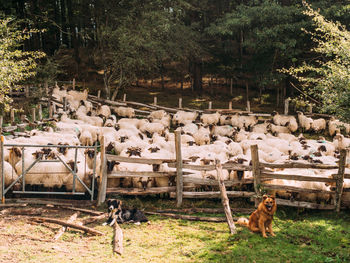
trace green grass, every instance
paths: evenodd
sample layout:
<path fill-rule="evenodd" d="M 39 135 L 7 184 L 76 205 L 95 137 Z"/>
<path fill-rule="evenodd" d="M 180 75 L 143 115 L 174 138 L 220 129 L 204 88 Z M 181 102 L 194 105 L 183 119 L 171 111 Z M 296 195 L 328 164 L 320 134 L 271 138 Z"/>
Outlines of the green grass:
<path fill-rule="evenodd" d="M 38 225 L 30 224 L 23 218 L 0 221 L 0 262 L 149 262 L 293 262 L 350 262 L 350 216 L 348 211 L 337 214 L 332 211 L 324 212 L 279 207 L 273 225 L 277 237 L 262 238 L 260 234 L 251 233 L 248 229 L 237 226 L 238 233 L 230 236 L 227 223 L 218 223 L 198 222 L 170 219 L 158 216 L 148 216 L 152 224 L 143 224 L 139 226 L 132 224 L 125 224 L 121 225 L 124 235 L 124 252 L 122 256 L 112 255 L 112 243 L 113 235 L 111 226 L 101 226 L 102 222 L 89 226 L 101 231 L 106 235 L 98 237 L 89 235 L 70 229 L 56 242 L 50 241 L 60 227 L 52 224 Z M 126 204 L 148 210 L 171 208 L 175 207 L 175 200 L 159 200 L 155 198 L 122 198 Z M 217 201 L 193 201 L 185 200 L 184 207 L 221 207 L 221 203 Z M 67 220 L 73 211 L 60 211 L 54 215 Z M 232 201 L 232 207 L 245 205 L 242 201 Z"/>

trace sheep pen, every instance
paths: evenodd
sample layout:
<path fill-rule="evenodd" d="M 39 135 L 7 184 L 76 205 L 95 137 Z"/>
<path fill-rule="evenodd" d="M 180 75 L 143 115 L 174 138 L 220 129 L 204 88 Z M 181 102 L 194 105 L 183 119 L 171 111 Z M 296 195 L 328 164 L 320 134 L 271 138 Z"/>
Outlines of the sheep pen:
<path fill-rule="evenodd" d="M 223 176 L 230 197 L 242 197 L 251 198 L 265 192 L 275 193 L 281 200 L 281 204 L 297 203 L 302 206 L 304 202 L 314 203 L 316 206 L 306 204 L 306 207 L 325 208 L 338 204 L 336 194 L 340 195 L 344 207 L 348 207 L 348 157 L 344 164 L 344 190 L 333 177 L 338 173 L 340 153 L 343 149 L 349 148 L 348 138 L 343 136 L 349 134 L 348 124 L 332 119 L 328 121 L 329 130 L 324 126 L 325 120 L 308 118 L 300 111 L 297 117 L 281 115 L 274 111 L 271 118 L 260 118 L 255 114 L 233 112 L 183 110 L 171 109 L 154 104 L 149 106 L 149 111 L 135 109 L 135 104 L 145 107 L 149 105 L 132 102 L 115 102 L 103 100 L 85 92 L 71 91 L 55 87 L 52 95 L 56 102 L 65 105 L 61 108 L 54 110 L 54 128 L 47 131 L 31 130 L 29 137 L 5 138 L 4 145 L 28 144 L 41 145 L 74 145 L 80 147 L 87 147 L 98 144 L 102 146 L 100 152 L 87 150 L 75 153 L 69 150 L 65 151 L 59 147 L 51 155 L 63 160 L 67 164 L 76 159 L 77 176 L 79 192 L 84 192 L 84 185 L 96 183 L 99 189 L 98 200 L 101 204 L 108 194 L 135 195 L 159 195 L 178 198 L 180 190 L 183 198 L 218 198 L 217 176 L 213 168 L 214 161 L 219 160 L 224 167 Z M 27 164 L 22 165 L 22 157 L 15 155 L 15 151 L 6 146 L 4 150 L 5 173 L 12 173 L 11 182 L 6 175 L 5 186 L 25 188 L 23 184 L 38 185 L 57 188 L 64 186 L 66 190 L 73 191 L 73 181 L 58 175 L 53 175 L 56 181 L 51 182 L 45 174 L 33 176 L 27 175 L 28 180 L 18 179 Z M 253 156 L 250 148 L 256 144 L 258 148 L 259 163 L 278 164 L 298 163 L 305 166 L 295 171 L 289 170 L 282 165 L 278 168 L 259 167 L 259 173 L 253 170 Z M 288 182 L 287 174 L 310 176 L 316 178 L 323 178 L 321 182 L 303 183 L 295 181 Z M 295 132 L 310 130 L 320 135 L 318 139 L 307 139 L 300 133 Z M 175 149 L 176 140 L 175 132 L 179 133 L 181 161 Z M 327 140 L 319 132 L 327 132 L 334 135 L 333 142 Z M 272 178 L 273 174 L 286 174 L 285 178 Z M 318 169 L 317 165 L 329 165 L 330 169 Z M 30 151 L 23 155 L 28 157 L 35 152 Z M 257 193 L 257 183 L 262 187 Z M 62 172 L 67 172 L 66 168 L 61 166 Z M 268 173 L 270 177 L 264 179 L 264 174 Z M 135 115 L 142 112 L 143 118 Z M 9 170 L 9 164 L 13 167 L 13 171 Z M 315 170 L 305 170 L 313 166 Z M 289 183 L 290 189 L 284 189 Z M 263 178 L 257 179 L 257 175 Z"/>

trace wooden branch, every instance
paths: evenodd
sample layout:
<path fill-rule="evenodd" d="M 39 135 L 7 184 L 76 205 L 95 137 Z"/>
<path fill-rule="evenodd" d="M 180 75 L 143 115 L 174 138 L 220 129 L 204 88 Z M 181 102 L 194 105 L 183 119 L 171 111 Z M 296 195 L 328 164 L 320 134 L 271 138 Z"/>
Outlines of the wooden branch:
<path fill-rule="evenodd" d="M 123 251 L 123 234 L 122 230 L 117 222 L 115 222 L 113 226 L 113 231 L 114 235 L 113 240 L 113 252 L 118 254 L 121 255 L 122 255 Z"/>
<path fill-rule="evenodd" d="M 336 179 L 324 177 L 305 176 L 299 175 L 280 174 L 276 173 L 267 173 L 265 172 L 260 175 L 264 178 L 279 179 L 292 180 L 303 181 L 322 182 L 336 182 Z"/>
<path fill-rule="evenodd" d="M 44 205 L 61 206 L 72 206 L 72 204 L 70 203 L 66 203 L 54 202 L 46 200 L 42 200 L 36 199 L 37 200 L 23 199 L 19 199 L 15 202 L 21 203 L 25 203 L 35 205 Z"/>
<path fill-rule="evenodd" d="M 40 217 L 33 217 L 32 220 L 36 222 L 43 223 L 45 223 L 44 222 L 57 224 L 81 230 L 88 233 L 95 235 L 103 235 L 103 233 L 97 230 L 83 226 L 78 225 L 76 224 L 70 223 L 60 220 L 52 218 Z"/>
<path fill-rule="evenodd" d="M 266 163 L 260 162 L 260 167 L 271 168 L 299 168 L 326 169 L 337 169 L 338 167 L 337 165 L 333 165 L 317 164 L 309 164 L 297 162 L 292 162 L 288 163 L 278 164 Z"/>
<path fill-rule="evenodd" d="M 233 220 L 229 203 L 229 200 L 227 196 L 225 185 L 223 179 L 222 171 L 222 167 L 219 160 L 216 160 L 216 167 L 217 175 L 220 191 L 221 196 L 221 200 L 223 205 L 226 218 L 230 231 L 231 234 L 236 234 L 236 228 L 234 223 Z"/>
<path fill-rule="evenodd" d="M 53 239 L 56 240 L 58 240 L 63 234 L 67 229 L 66 225 L 65 227 L 64 225 L 56 234 Z M 72 223 L 76 220 L 80 213 L 79 211 L 75 213 L 68 219 L 67 223 Z"/>
<path fill-rule="evenodd" d="M 96 222 L 96 221 L 104 219 L 108 217 L 108 215 L 109 214 L 105 213 L 98 216 L 92 217 L 90 217 L 85 219 L 81 221 L 83 225 L 86 225 Z"/>
<path fill-rule="evenodd" d="M 98 216 L 105 213 L 102 212 L 93 210 L 79 208 L 73 207 L 68 207 L 64 206 L 63 208 L 70 210 L 77 211 L 89 214 Z"/>
<path fill-rule="evenodd" d="M 169 213 L 165 213 L 149 212 L 145 212 L 145 214 L 152 215 L 156 215 L 173 218 L 178 219 L 180 219 L 192 221 L 197 221 L 214 222 L 226 222 L 226 218 L 224 217 L 208 217 L 194 216 L 184 215 Z"/>
<path fill-rule="evenodd" d="M 276 201 L 278 205 L 282 205 L 296 207 L 313 209 L 332 210 L 336 209 L 335 208 L 335 205 L 319 204 L 307 202 L 299 201 L 293 201 L 282 199 L 276 199 Z"/>

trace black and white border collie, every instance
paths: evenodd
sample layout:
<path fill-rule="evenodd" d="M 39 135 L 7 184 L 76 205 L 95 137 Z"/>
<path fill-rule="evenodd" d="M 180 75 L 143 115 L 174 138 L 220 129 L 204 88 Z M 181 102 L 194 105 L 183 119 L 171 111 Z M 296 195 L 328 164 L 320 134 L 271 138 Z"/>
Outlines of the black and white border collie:
<path fill-rule="evenodd" d="M 109 199 L 108 201 L 107 199 L 108 213 L 108 218 L 106 222 L 102 224 L 105 225 L 109 224 L 107 225 L 113 226 L 116 221 L 119 225 L 125 222 L 131 222 L 136 224 L 140 224 L 142 222 L 148 222 L 147 218 L 142 211 L 138 210 L 137 208 L 129 209 L 122 207 L 122 202 L 121 200 L 113 199 Z"/>

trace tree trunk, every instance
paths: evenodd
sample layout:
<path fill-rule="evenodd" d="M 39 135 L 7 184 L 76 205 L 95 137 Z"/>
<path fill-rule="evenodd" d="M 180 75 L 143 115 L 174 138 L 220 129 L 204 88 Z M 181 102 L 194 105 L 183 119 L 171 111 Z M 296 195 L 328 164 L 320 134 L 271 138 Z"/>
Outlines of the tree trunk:
<path fill-rule="evenodd" d="M 193 63 L 193 90 L 199 94 L 201 95 L 203 90 L 202 83 L 202 72 L 201 63 L 197 61 Z"/>
<path fill-rule="evenodd" d="M 110 89 L 109 85 L 108 78 L 107 70 L 105 68 L 104 73 L 104 78 L 103 76 L 104 84 L 104 90 L 106 99 L 109 99 L 110 97 Z"/>

